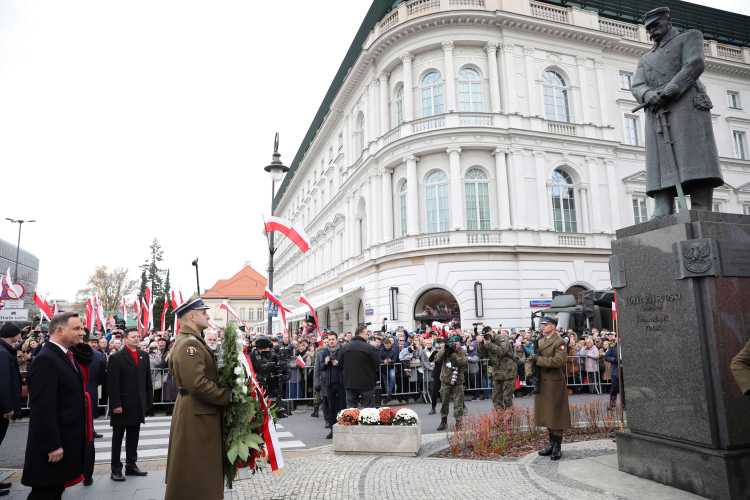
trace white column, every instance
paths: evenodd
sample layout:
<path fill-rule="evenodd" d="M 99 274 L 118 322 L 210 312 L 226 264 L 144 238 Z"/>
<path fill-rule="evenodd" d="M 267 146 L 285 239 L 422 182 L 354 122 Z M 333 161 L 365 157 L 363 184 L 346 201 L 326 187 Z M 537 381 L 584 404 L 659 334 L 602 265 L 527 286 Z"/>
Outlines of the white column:
<path fill-rule="evenodd" d="M 383 199 L 382 188 L 382 176 L 379 171 L 374 178 L 373 195 L 373 212 L 375 219 L 374 223 L 376 224 L 375 231 L 375 239 L 372 244 L 383 242 L 384 214 L 384 207 L 377 205 L 382 204 Z"/>
<path fill-rule="evenodd" d="M 367 180 L 367 247 L 374 245 L 376 236 L 375 231 L 376 224 L 375 220 L 376 216 L 375 205 L 374 201 L 375 197 L 374 180 L 372 177 Z"/>
<path fill-rule="evenodd" d="M 452 41 L 442 42 L 444 53 L 445 74 L 443 78 L 445 82 L 446 106 L 446 112 L 454 112 L 457 110 L 456 103 L 456 97 L 455 78 L 453 56 L 453 51 L 454 45 Z"/>
<path fill-rule="evenodd" d="M 388 79 L 389 75 L 387 73 L 381 72 L 378 77 L 379 78 L 380 94 L 380 135 L 383 136 L 387 134 L 390 129 L 389 126 L 389 119 L 390 115 L 389 111 L 388 86 Z"/>
<path fill-rule="evenodd" d="M 351 131 L 351 125 L 350 127 L 351 119 L 350 114 L 346 114 L 344 118 L 344 147 L 345 157 L 343 163 L 343 167 L 348 167 L 352 162 L 351 146 L 352 142 Z"/>
<path fill-rule="evenodd" d="M 378 122 L 374 120 L 374 117 L 376 106 L 374 102 L 374 96 L 373 87 L 375 82 L 371 82 L 365 87 L 365 118 L 366 122 L 365 127 L 365 140 L 364 144 L 366 150 L 368 144 L 378 136 L 377 131 L 374 124 Z"/>
<path fill-rule="evenodd" d="M 534 116 L 541 115 L 541 111 L 539 108 L 540 99 L 536 90 L 534 66 L 534 61 L 533 57 L 534 53 L 534 48 L 530 46 L 524 46 L 524 53 L 527 88 L 527 97 L 529 104 L 529 115 Z"/>
<path fill-rule="evenodd" d="M 451 209 L 450 213 L 452 226 L 453 230 L 462 230 L 465 228 L 464 221 L 464 216 L 462 206 L 463 194 L 461 189 L 460 158 L 461 148 L 456 147 L 454 148 L 448 148 L 446 151 L 449 156 L 450 172 L 450 199 Z"/>
<path fill-rule="evenodd" d="M 409 235 L 415 235 L 419 234 L 419 218 L 418 201 L 419 193 L 417 173 L 417 163 L 420 159 L 415 156 L 406 156 L 403 160 L 407 165 L 407 231 Z"/>
<path fill-rule="evenodd" d="M 622 222 L 620 216 L 620 212 L 618 204 L 618 199 L 617 188 L 618 182 L 616 176 L 614 161 L 609 159 L 605 159 L 605 163 L 607 168 L 607 180 L 609 191 L 610 205 L 611 205 L 610 209 L 612 216 L 612 225 L 611 230 L 614 231 L 622 227 Z"/>
<path fill-rule="evenodd" d="M 551 179 L 546 179 L 546 189 L 547 201 L 549 209 L 548 211 L 548 215 L 552 229 L 555 230 L 554 220 L 554 209 L 552 203 L 552 187 L 553 183 Z"/>
<path fill-rule="evenodd" d="M 585 57 L 580 56 L 576 58 L 577 60 L 577 66 L 579 83 L 581 96 L 582 117 L 583 123 L 591 123 L 590 109 L 588 95 L 588 87 L 586 75 L 586 69 L 585 67 L 586 61 Z"/>
<path fill-rule="evenodd" d="M 527 227 L 526 221 L 525 212 L 523 208 L 525 204 L 525 195 L 523 155 L 523 150 L 519 149 L 512 149 L 509 158 L 511 161 L 509 172 L 511 173 L 510 186 L 511 215 L 514 228 Z"/>
<path fill-rule="evenodd" d="M 349 210 L 350 214 L 349 221 L 349 228 L 347 238 L 347 257 L 350 258 L 356 254 L 357 244 L 357 227 L 356 214 L 358 198 L 355 191 L 349 199 Z"/>
<path fill-rule="evenodd" d="M 382 190 L 383 238 L 383 242 L 391 241 L 394 237 L 393 230 L 393 207 L 392 184 L 392 171 L 387 169 L 382 172 Z"/>
<path fill-rule="evenodd" d="M 509 113 L 513 113 L 518 111 L 517 99 L 515 85 L 515 76 L 514 57 L 513 53 L 514 49 L 514 44 L 510 43 L 503 43 L 503 72 L 504 76 L 503 81 L 505 82 L 503 95 L 505 96 L 505 111 Z"/>
<path fill-rule="evenodd" d="M 596 157 L 587 156 L 586 158 L 589 174 L 591 193 L 592 215 L 592 223 L 591 232 L 595 232 L 597 233 L 602 231 L 602 223 L 599 186 L 598 173 L 598 167 Z"/>
<path fill-rule="evenodd" d="M 500 94 L 498 69 L 497 60 L 497 49 L 499 45 L 498 43 L 487 43 L 484 48 L 488 55 L 489 75 L 489 86 L 491 110 L 492 113 L 499 113 L 501 109 Z"/>
<path fill-rule="evenodd" d="M 586 233 L 590 233 L 591 231 L 589 224 L 589 214 L 586 191 L 587 193 L 587 187 L 581 185 L 578 190 L 579 192 L 578 199 L 579 197 L 581 208 L 580 210 L 582 222 L 582 232 Z M 596 209 L 593 210 L 596 212 Z"/>
<path fill-rule="evenodd" d="M 413 91 L 412 62 L 414 56 L 409 52 L 407 52 L 400 56 L 403 63 L 404 79 L 404 121 L 407 122 L 412 121 L 414 116 Z"/>
<path fill-rule="evenodd" d="M 506 155 L 510 150 L 506 147 L 498 147 L 491 154 L 495 157 L 497 189 L 498 195 L 499 229 L 509 229 L 511 226 L 511 215 L 508 184 L 508 175 L 506 161 Z"/>
<path fill-rule="evenodd" d="M 538 150 L 533 151 L 534 156 L 536 173 L 536 182 L 539 211 L 539 230 L 547 230 L 551 229 L 549 217 L 549 212 L 548 205 L 550 202 L 547 198 L 545 167 L 545 160 L 546 156 L 544 151 Z"/>
<path fill-rule="evenodd" d="M 607 103 L 607 96 L 605 91 L 605 87 L 603 65 L 603 60 L 595 60 L 597 86 L 599 101 L 599 107 L 601 115 L 601 125 L 605 126 L 609 125 L 609 119 Z"/>

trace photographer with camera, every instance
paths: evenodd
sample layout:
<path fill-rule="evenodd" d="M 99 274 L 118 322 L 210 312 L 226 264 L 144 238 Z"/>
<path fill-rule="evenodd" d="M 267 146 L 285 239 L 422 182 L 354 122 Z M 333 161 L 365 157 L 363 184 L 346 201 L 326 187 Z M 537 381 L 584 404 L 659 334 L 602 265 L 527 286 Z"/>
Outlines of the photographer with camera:
<path fill-rule="evenodd" d="M 430 392 L 431 403 L 432 407 L 428 415 L 432 415 L 436 413 L 436 405 L 441 389 L 441 385 L 440 376 L 442 368 L 442 361 L 436 361 L 437 355 L 445 348 L 445 339 L 439 337 L 435 342 L 435 346 L 430 355 L 428 360 L 432 366 L 428 368 L 430 375 L 432 386 Z"/>
<path fill-rule="evenodd" d="M 438 353 L 435 360 L 443 363 L 440 376 L 441 388 L 440 392 L 441 400 L 441 422 L 437 430 L 439 431 L 447 429 L 447 421 L 451 396 L 453 397 L 454 409 L 454 418 L 456 422 L 456 429 L 460 428 L 464 407 L 464 393 L 463 388 L 464 372 L 468 364 L 468 355 L 461 347 L 461 336 L 455 335 L 447 340 L 444 350 Z"/>
<path fill-rule="evenodd" d="M 494 335 L 491 327 L 484 327 L 482 331 L 482 342 L 479 346 L 478 353 L 481 358 L 488 358 L 492 361 L 493 373 L 492 398 L 494 410 L 509 409 L 513 404 L 513 393 L 515 386 L 515 380 L 518 373 L 518 366 L 514 358 L 514 347 L 511 341 L 504 335 Z"/>
<path fill-rule="evenodd" d="M 333 435 L 332 428 L 340 410 L 345 409 L 346 399 L 343 383 L 343 373 L 338 361 L 341 347 L 338 343 L 338 338 L 336 332 L 330 331 L 328 334 L 328 346 L 321 353 L 322 358 L 319 369 L 322 373 L 322 384 L 327 388 L 328 396 L 328 420 L 331 430 L 325 439 L 332 439 Z"/>

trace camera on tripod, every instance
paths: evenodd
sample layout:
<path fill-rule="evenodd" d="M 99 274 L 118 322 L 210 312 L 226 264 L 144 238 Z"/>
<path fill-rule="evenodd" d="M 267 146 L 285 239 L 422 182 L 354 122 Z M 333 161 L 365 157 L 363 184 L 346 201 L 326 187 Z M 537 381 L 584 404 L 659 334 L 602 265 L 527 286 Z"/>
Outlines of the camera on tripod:
<path fill-rule="evenodd" d="M 260 376 L 259 381 L 260 385 L 265 389 L 266 397 L 276 401 L 276 405 L 280 408 L 277 414 L 277 418 L 283 418 L 288 416 L 289 412 L 283 401 L 285 384 L 291 379 L 291 373 L 289 365 L 293 355 L 293 349 L 289 347 L 274 346 L 273 348 L 267 351 L 258 351 L 260 368 L 258 372 Z"/>

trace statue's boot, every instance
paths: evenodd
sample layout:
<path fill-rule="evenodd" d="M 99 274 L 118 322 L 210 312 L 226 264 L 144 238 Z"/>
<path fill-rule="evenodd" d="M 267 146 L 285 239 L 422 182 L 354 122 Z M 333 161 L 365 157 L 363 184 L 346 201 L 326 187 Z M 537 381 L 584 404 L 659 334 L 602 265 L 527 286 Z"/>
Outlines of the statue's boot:
<path fill-rule="evenodd" d="M 712 211 L 713 207 L 712 198 L 713 200 L 713 187 L 709 186 L 697 186 L 692 188 L 690 192 L 691 204 L 691 210 Z"/>
<path fill-rule="evenodd" d="M 672 214 L 674 207 L 674 198 L 671 193 L 662 191 L 654 193 L 654 198 L 655 208 L 649 220 L 652 220 Z"/>

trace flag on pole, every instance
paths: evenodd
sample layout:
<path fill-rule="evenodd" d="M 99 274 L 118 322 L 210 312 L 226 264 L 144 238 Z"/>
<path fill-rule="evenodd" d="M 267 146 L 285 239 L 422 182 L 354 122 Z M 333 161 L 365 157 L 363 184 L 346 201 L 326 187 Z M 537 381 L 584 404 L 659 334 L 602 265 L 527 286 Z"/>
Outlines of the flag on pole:
<path fill-rule="evenodd" d="M 12 300 L 16 300 L 20 299 L 21 295 L 21 291 L 17 289 L 13 283 L 11 278 L 10 271 L 10 266 L 7 272 L 4 277 L 3 282 L 4 285 L 7 285 L 7 294 L 8 298 Z"/>
<path fill-rule="evenodd" d="M 58 308 L 57 303 L 54 303 L 52 307 L 51 312 L 53 317 L 58 314 Z"/>
<path fill-rule="evenodd" d="M 616 301 L 612 302 L 612 316 L 613 320 L 617 321 L 617 300 L 616 289 L 614 292 L 614 296 L 615 300 Z"/>
<path fill-rule="evenodd" d="M 93 326 L 94 314 L 93 300 L 90 296 L 86 305 L 85 311 L 86 317 L 86 327 L 91 331 Z"/>
<path fill-rule="evenodd" d="M 127 326 L 127 311 L 126 300 L 123 296 L 122 303 L 122 309 L 123 319 L 126 323 Z"/>
<path fill-rule="evenodd" d="M 239 321 L 245 328 L 247 332 L 249 332 L 249 328 L 247 326 L 240 318 L 231 306 L 225 301 L 224 300 L 220 308 L 227 311 Z"/>
<path fill-rule="evenodd" d="M 308 250 L 311 243 L 302 226 L 298 221 L 292 224 L 291 221 L 281 218 L 265 214 L 263 214 L 265 230 L 266 232 L 279 231 L 287 237 L 304 252 Z"/>
<path fill-rule="evenodd" d="M 301 304 L 305 304 L 311 311 L 314 319 L 317 332 L 317 339 L 318 343 L 321 339 L 321 331 L 319 327 L 318 320 L 314 309 L 311 304 L 303 293 L 301 291 L 299 300 Z"/>
<path fill-rule="evenodd" d="M 305 363 L 303 359 L 300 355 L 298 355 L 295 361 L 299 366 L 304 368 L 305 367 Z"/>
<path fill-rule="evenodd" d="M 173 309 L 177 310 L 178 305 L 175 297 L 175 293 L 172 289 L 171 293 L 172 305 Z"/>
<path fill-rule="evenodd" d="M 148 306 L 145 300 L 141 299 L 142 324 L 143 333 L 144 337 L 148 332 L 149 328 L 149 315 Z"/>
<path fill-rule="evenodd" d="M 38 295 L 36 291 L 34 293 L 33 299 L 36 305 L 39 307 L 42 314 L 45 317 L 51 321 L 52 313 L 49 309 L 48 305 L 44 299 Z M 86 311 L 88 313 L 88 305 Z"/>
<path fill-rule="evenodd" d="M 164 304 L 162 313 L 161 318 L 161 330 L 163 333 L 166 329 L 165 322 L 165 316 L 167 311 L 169 307 L 169 301 L 167 295 L 165 295 L 164 300 Z"/>
<path fill-rule="evenodd" d="M 104 331 L 106 328 L 106 323 L 103 306 L 102 307 L 101 301 L 97 299 L 97 319 L 100 331 Z M 103 327 L 100 325 L 104 325 Z"/>

